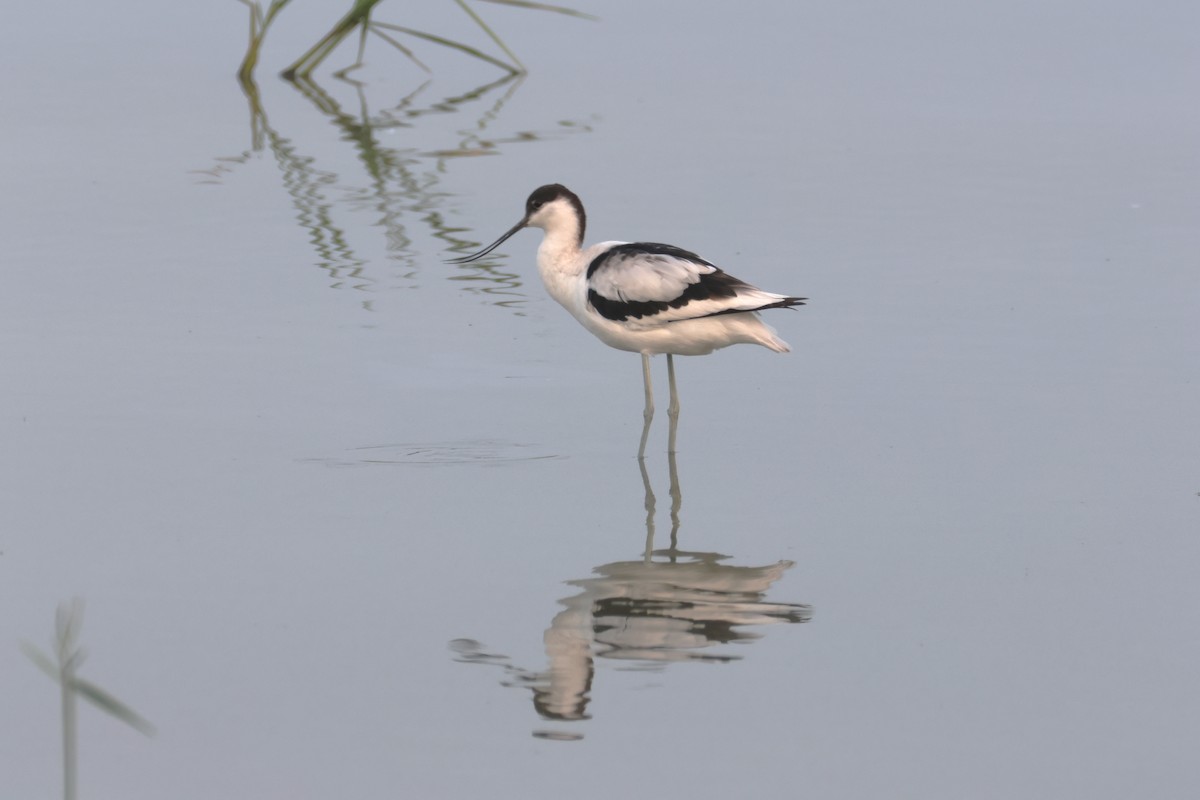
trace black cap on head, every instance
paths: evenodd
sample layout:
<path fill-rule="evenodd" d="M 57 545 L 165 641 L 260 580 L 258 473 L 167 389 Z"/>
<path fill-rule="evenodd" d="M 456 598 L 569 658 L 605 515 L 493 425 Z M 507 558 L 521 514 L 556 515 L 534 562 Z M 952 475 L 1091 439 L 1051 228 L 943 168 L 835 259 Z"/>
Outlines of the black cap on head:
<path fill-rule="evenodd" d="M 534 214 L 544 205 L 558 199 L 566 199 L 574 208 L 580 223 L 579 238 L 579 245 L 582 246 L 586 227 L 586 215 L 581 201 L 577 195 L 561 184 L 554 183 L 540 186 L 527 198 L 525 213 L 527 219 Z"/>

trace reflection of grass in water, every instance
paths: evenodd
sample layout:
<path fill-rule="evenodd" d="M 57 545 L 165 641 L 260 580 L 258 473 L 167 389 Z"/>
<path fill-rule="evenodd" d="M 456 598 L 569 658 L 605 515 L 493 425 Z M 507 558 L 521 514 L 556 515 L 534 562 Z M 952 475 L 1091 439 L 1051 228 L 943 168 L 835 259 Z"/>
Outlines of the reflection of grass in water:
<path fill-rule="evenodd" d="M 490 40 L 500 48 L 507 60 L 495 57 L 456 39 L 391 23 L 372 20 L 371 13 L 381 0 L 353 0 L 352 6 L 327 33 L 281 74 L 288 80 L 306 79 L 355 29 L 359 30 L 359 46 L 356 62 L 342 72 L 361 66 L 369 34 L 382 39 L 422 69 L 429 71 L 412 50 L 399 40 L 395 34 L 428 42 L 452 49 L 494 65 L 513 75 L 524 73 L 525 69 L 518 58 L 475 10 L 464 0 L 452 0 Z M 259 0 L 239 0 L 250 9 L 250 41 L 238 74 L 243 81 L 252 80 L 262 43 L 273 21 L 291 0 L 272 0 L 265 11 Z M 596 18 L 570 8 L 525 0 L 485 0 L 495 4 L 528 9 L 553 12 L 584 19 Z"/>
<path fill-rule="evenodd" d="M 337 175 L 312 168 L 313 159 L 301 156 L 291 142 L 274 131 L 263 117 L 262 126 L 271 150 L 281 171 L 284 186 L 293 199 L 298 222 L 309 234 L 309 240 L 321 259 L 321 265 L 329 274 L 335 286 L 341 286 L 346 280 L 363 281 L 362 268 L 366 261 L 356 256 L 343 231 L 333 223 L 332 204 L 326 198 L 325 189 L 336 184 Z M 366 288 L 367 281 L 354 284 L 356 288 Z"/>
<path fill-rule="evenodd" d="M 357 0 L 334 28 L 283 74 L 339 131 L 339 140 L 350 142 L 365 173 L 365 185 L 346 185 L 338 173 L 317 168 L 317 157 L 305 155 L 294 142 L 271 127 L 252 76 L 266 32 L 290 0 L 272 0 L 264 9 L 264 0 L 240 0 L 250 11 L 249 44 L 239 74 L 250 108 L 252 149 L 235 157 L 217 159 L 213 168 L 196 171 L 215 183 L 252 158 L 252 152 L 270 149 L 295 208 L 297 220 L 318 256 L 317 266 L 329 273 L 331 286 L 370 291 L 380 288 L 381 277 L 371 275 L 369 259 L 359 254 L 335 215 L 339 208 L 376 215 L 370 226 L 383 228 L 388 258 L 404 266 L 392 274 L 409 282 L 420 272 L 406 220 L 419 219 L 434 238 L 442 240 L 450 250 L 465 251 L 481 243 L 460 236 L 466 229 L 448 226 L 441 210 L 448 195 L 436 188 L 452 159 L 497 154 L 504 145 L 538 141 L 549 137 L 591 130 L 585 122 L 561 121 L 553 131 L 523 130 L 496 137 L 488 129 L 521 82 L 516 77 L 525 71 L 516 57 L 465 0 L 453 0 L 506 55 L 505 62 L 453 40 L 370 18 L 379 0 Z M 383 112 L 371 113 L 362 85 L 345 77 L 347 72 L 361 65 L 368 33 L 383 38 L 424 69 L 418 58 L 394 37 L 402 35 L 449 47 L 503 67 L 505 77 L 467 92 L 432 102 L 418 103 L 427 82 Z M 455 132 L 456 141 L 437 148 L 389 147 L 379 143 L 379 132 L 413 128 L 424 116 L 457 113 L 490 95 L 496 98 L 471 127 Z M 497 306 L 520 306 L 524 301 L 521 277 L 490 262 L 459 266 L 444 275 L 465 284 L 467 290 L 492 296 Z M 357 62 L 336 74 L 358 93 L 358 108 L 350 112 L 308 76 L 356 27 L 360 34 Z M 572 9 L 524 0 L 478 0 L 510 6 L 591 18 Z"/>
<path fill-rule="evenodd" d="M 64 798 L 74 800 L 77 786 L 77 745 L 76 698 L 81 696 L 89 702 L 147 735 L 153 735 L 154 727 L 142 717 L 107 692 L 93 684 L 78 677 L 77 672 L 85 657 L 85 651 L 77 646 L 83 615 L 83 602 L 78 597 L 69 604 L 60 605 L 56 614 L 55 658 L 51 659 L 29 642 L 21 642 L 22 649 L 33 662 L 60 685 L 63 752 Z"/>
<path fill-rule="evenodd" d="M 271 126 L 254 82 L 242 84 L 250 106 L 253 150 L 269 149 L 281 173 L 285 189 L 291 196 L 297 219 L 318 256 L 317 266 L 328 272 L 331 287 L 372 291 L 382 288 L 384 278 L 372 274 L 370 260 L 359 253 L 337 218 L 338 209 L 375 215 L 369 226 L 383 229 L 388 258 L 404 266 L 393 275 L 409 282 L 420 272 L 421 263 L 414 250 L 409 227 L 415 218 L 450 250 L 468 250 L 482 243 L 462 237 L 465 229 L 449 225 L 442 210 L 448 196 L 437 187 L 453 159 L 498 154 L 505 145 L 533 142 L 592 130 L 586 122 L 562 121 L 547 131 L 525 130 L 495 136 L 489 129 L 520 85 L 520 79 L 508 76 L 463 93 L 431 101 L 420 101 L 431 85 L 428 81 L 391 107 L 373 113 L 361 85 L 347 79 L 344 84 L 355 88 L 358 102 L 352 112 L 314 81 L 298 80 L 292 83 L 338 130 L 338 140 L 351 143 L 366 180 L 358 185 L 350 185 L 337 173 L 317 168 L 318 158 L 307 154 Z M 414 129 L 426 118 L 458 113 L 485 100 L 490 93 L 494 98 L 467 128 L 456 131 L 453 145 L 434 149 L 413 147 L 399 148 L 384 145 L 380 133 Z M 519 307 L 524 301 L 520 276 L 493 263 L 473 263 L 444 272 L 445 277 L 465 283 L 468 290 L 486 295 L 498 306 Z M 209 183 L 219 183 L 238 166 L 252 160 L 251 151 L 236 157 L 217 159 L 214 168 L 196 171 Z"/>

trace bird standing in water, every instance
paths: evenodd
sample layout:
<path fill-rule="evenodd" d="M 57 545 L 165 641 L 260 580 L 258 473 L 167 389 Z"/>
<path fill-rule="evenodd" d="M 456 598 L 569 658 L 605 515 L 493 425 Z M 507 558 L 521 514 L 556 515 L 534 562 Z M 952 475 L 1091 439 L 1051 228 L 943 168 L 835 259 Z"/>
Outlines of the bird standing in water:
<path fill-rule="evenodd" d="M 655 243 L 602 242 L 583 248 L 587 216 L 579 197 L 559 183 L 541 186 L 528 197 L 523 218 L 492 244 L 475 254 L 450 261 L 461 265 L 482 258 L 524 227 L 537 227 L 546 232 L 537 254 L 538 271 L 549 294 L 587 329 L 606 344 L 617 349 L 641 353 L 645 394 L 644 423 L 638 458 L 643 458 L 654 409 L 649 357 L 655 354 L 667 354 L 670 397 L 668 412 L 671 422 L 668 450 L 675 453 L 675 426 L 679 412 L 673 355 L 703 355 L 734 343 L 758 344 L 780 353 L 791 350 L 760 317 L 757 311 L 802 305 L 806 299 L 766 292 L 729 275 L 697 254 L 670 245 Z"/>

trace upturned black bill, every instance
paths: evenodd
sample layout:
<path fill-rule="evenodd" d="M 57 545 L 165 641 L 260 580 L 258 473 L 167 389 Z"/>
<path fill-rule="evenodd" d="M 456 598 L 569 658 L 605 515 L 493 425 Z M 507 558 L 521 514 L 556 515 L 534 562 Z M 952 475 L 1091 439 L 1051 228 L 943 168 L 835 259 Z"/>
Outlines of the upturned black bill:
<path fill-rule="evenodd" d="M 475 254 L 448 260 L 447 263 L 454 264 L 463 264 L 475 261 L 487 255 L 509 238 L 522 229 L 527 226 L 527 218 L 523 218 L 520 222 L 490 245 Z"/>

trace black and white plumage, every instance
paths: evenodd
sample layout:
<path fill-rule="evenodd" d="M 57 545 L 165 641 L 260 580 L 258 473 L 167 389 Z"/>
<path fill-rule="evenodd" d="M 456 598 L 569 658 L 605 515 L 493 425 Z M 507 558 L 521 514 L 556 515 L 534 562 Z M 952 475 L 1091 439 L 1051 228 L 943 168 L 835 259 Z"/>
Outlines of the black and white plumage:
<path fill-rule="evenodd" d="M 655 354 L 667 354 L 671 399 L 668 412 L 674 422 L 678 414 L 678 399 L 674 378 L 673 355 L 701 355 L 737 343 L 759 344 L 779 353 L 791 349 L 757 314 L 761 310 L 802 305 L 805 299 L 767 292 L 739 280 L 694 253 L 667 244 L 604 242 L 583 248 L 586 215 L 579 197 L 559 183 L 541 186 L 528 197 L 523 218 L 495 242 L 474 255 L 454 259 L 452 263 L 467 263 L 485 256 L 525 226 L 543 228 L 545 235 L 538 251 L 537 266 L 548 293 L 592 333 L 611 347 L 642 354 L 646 397 L 645 422 L 639 456 L 643 454 L 653 407 L 648 357 Z"/>
<path fill-rule="evenodd" d="M 787 307 L 801 303 L 803 299 L 770 295 L 726 273 L 694 253 L 669 245 L 657 243 L 610 243 L 610 247 L 595 257 L 587 267 L 588 301 L 592 308 L 604 318 L 618 322 L 643 321 L 657 324 L 779 307 Z M 762 303 L 769 296 L 770 302 Z"/>

